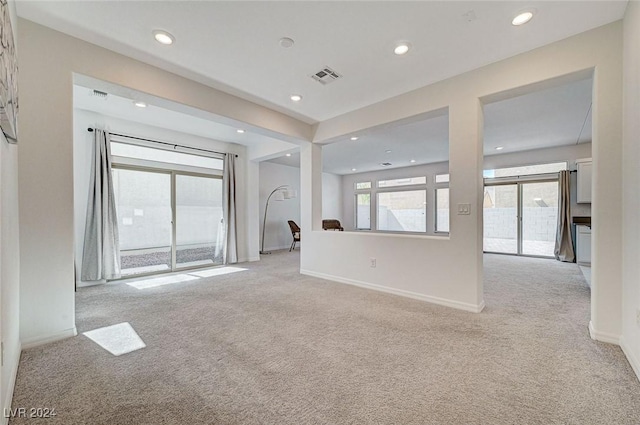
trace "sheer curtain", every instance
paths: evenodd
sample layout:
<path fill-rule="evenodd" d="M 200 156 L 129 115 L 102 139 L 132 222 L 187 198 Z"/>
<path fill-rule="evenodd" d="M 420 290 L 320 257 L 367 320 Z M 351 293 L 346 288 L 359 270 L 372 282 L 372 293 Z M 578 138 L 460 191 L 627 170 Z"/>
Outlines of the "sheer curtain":
<path fill-rule="evenodd" d="M 575 258 L 574 250 L 571 235 L 570 189 L 570 172 L 565 170 L 559 172 L 559 199 L 558 222 L 554 253 L 556 259 L 565 262 L 574 262 Z"/>
<path fill-rule="evenodd" d="M 119 278 L 121 275 L 118 226 L 111 169 L 110 138 L 109 133 L 95 128 L 94 133 L 94 155 L 91 169 L 89 198 L 86 218 L 81 275 L 82 281 L 95 281 Z"/>
<path fill-rule="evenodd" d="M 235 186 L 236 182 L 235 161 L 235 154 L 227 153 L 224 159 L 223 182 L 223 219 L 224 223 L 223 260 L 225 264 L 237 263 L 238 259 L 236 235 L 237 231 L 236 220 L 236 195 Z"/>

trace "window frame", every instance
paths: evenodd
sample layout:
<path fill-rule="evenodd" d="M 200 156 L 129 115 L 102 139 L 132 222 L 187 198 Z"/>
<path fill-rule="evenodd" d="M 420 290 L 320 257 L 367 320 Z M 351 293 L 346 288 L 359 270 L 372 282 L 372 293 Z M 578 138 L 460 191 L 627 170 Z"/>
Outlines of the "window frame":
<path fill-rule="evenodd" d="M 368 190 L 368 191 L 372 190 L 373 186 L 373 182 L 370 180 L 368 181 L 358 181 L 354 182 L 354 189 L 355 191 L 359 191 Z M 368 184 L 369 186 L 370 187 L 362 188 L 358 188 L 358 184 Z"/>
<path fill-rule="evenodd" d="M 367 191 L 361 190 L 354 193 L 354 206 L 355 204 L 354 213 L 354 229 L 357 231 L 371 231 L 372 229 L 371 223 L 372 215 L 372 206 L 373 204 L 372 199 L 372 195 L 371 191 Z M 361 195 L 369 195 L 369 228 L 363 227 L 358 227 L 358 197 Z"/>
<path fill-rule="evenodd" d="M 437 191 L 440 189 L 449 189 L 449 224 L 451 219 L 450 186 L 450 178 L 451 176 L 449 170 L 445 173 L 435 173 L 433 177 L 433 184 L 434 206 L 433 210 L 434 218 L 434 234 L 439 235 L 450 235 L 450 226 L 448 231 L 438 231 L 438 222 L 437 218 L 438 214 Z M 437 176 L 447 176 L 447 181 L 437 182 Z"/>
<path fill-rule="evenodd" d="M 450 200 L 450 189 L 447 182 L 447 185 L 441 183 L 439 188 L 438 186 L 434 187 L 434 207 L 435 205 L 434 214 L 434 234 L 449 234 L 450 232 L 451 205 Z M 448 192 L 449 204 L 448 213 L 449 211 L 449 229 L 445 231 L 446 230 L 438 230 L 438 190 L 445 190 L 445 188 Z"/>
<path fill-rule="evenodd" d="M 400 188 L 412 187 L 417 186 L 427 186 L 427 176 L 419 175 L 418 176 L 404 177 L 400 178 L 396 178 L 382 179 L 376 180 L 376 191 L 386 191 L 390 190 L 394 191 Z M 381 181 L 382 182 L 407 179 L 415 179 L 418 178 L 423 178 L 425 183 L 416 183 L 400 184 L 389 186 L 380 186 Z"/>

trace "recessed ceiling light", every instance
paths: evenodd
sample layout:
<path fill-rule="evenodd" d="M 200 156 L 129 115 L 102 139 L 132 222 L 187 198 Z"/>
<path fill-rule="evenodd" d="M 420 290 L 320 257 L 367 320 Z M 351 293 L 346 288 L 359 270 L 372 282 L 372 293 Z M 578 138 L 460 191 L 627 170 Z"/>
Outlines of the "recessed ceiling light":
<path fill-rule="evenodd" d="M 351 171 L 356 171 L 357 169 L 356 168 L 352 168 Z"/>
<path fill-rule="evenodd" d="M 531 20 L 533 16 L 534 15 L 532 11 L 526 11 L 519 14 L 515 17 L 514 17 L 512 21 L 512 25 L 517 26 L 519 26 L 525 24 Z"/>
<path fill-rule="evenodd" d="M 290 153 L 288 153 L 284 156 L 291 157 L 292 154 Z"/>
<path fill-rule="evenodd" d="M 394 52 L 397 55 L 403 55 L 407 53 L 410 49 L 410 47 L 409 43 L 405 42 L 401 42 L 395 47 Z"/>
<path fill-rule="evenodd" d="M 295 102 L 298 102 L 302 100 L 302 96 L 300 95 L 295 94 L 290 96 L 290 99 Z"/>
<path fill-rule="evenodd" d="M 417 161 L 415 159 L 411 159 L 410 162 L 410 163 L 414 163 Z"/>
<path fill-rule="evenodd" d="M 355 141 L 359 139 L 358 138 L 357 136 L 354 136 L 350 138 L 351 141 Z"/>
<path fill-rule="evenodd" d="M 279 42 L 280 46 L 284 48 L 289 48 L 293 46 L 294 44 L 294 40 L 288 37 L 284 37 L 279 40 Z"/>
<path fill-rule="evenodd" d="M 239 132 L 240 134 L 245 133 L 245 130 L 241 129 L 238 129 L 236 130 L 238 134 Z"/>
<path fill-rule="evenodd" d="M 164 45 L 172 45 L 175 40 L 174 36 L 167 32 L 162 30 L 154 30 L 153 33 L 155 40 Z"/>
<path fill-rule="evenodd" d="M 504 149 L 504 147 L 500 146 L 495 148 L 495 149 L 499 151 Z"/>
<path fill-rule="evenodd" d="M 144 102 L 140 101 L 134 101 L 134 105 L 137 107 L 142 108 L 146 108 L 147 106 L 148 105 Z"/>
<path fill-rule="evenodd" d="M 393 152 L 390 150 L 386 150 L 385 153 L 389 154 L 389 153 Z"/>

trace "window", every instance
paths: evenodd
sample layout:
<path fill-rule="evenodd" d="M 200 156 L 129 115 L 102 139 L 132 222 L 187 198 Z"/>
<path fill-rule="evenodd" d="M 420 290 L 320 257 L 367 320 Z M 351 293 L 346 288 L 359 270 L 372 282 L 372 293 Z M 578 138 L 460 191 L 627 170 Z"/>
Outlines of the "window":
<path fill-rule="evenodd" d="M 371 189 L 371 182 L 369 181 L 367 182 L 359 182 L 355 183 L 355 189 L 358 190 Z"/>
<path fill-rule="evenodd" d="M 449 183 L 449 174 L 438 174 L 436 175 L 435 176 L 435 183 Z"/>
<path fill-rule="evenodd" d="M 203 156 L 148 147 L 116 142 L 111 142 L 111 154 L 114 156 L 158 162 L 175 165 L 183 165 L 202 168 L 223 170 L 223 160 L 207 156 Z"/>
<path fill-rule="evenodd" d="M 378 181 L 378 187 L 383 188 L 409 185 L 426 184 L 426 177 L 414 177 L 410 178 L 406 178 L 389 180 L 382 180 Z"/>
<path fill-rule="evenodd" d="M 360 193 L 356 195 L 356 229 L 363 230 L 371 230 L 371 193 Z"/>
<path fill-rule="evenodd" d="M 378 207 L 377 222 L 377 230 L 411 232 L 426 232 L 426 190 L 409 191 L 383 192 L 377 194 L 377 203 Z"/>
<path fill-rule="evenodd" d="M 450 179 L 450 175 L 448 174 L 436 174 L 434 179 L 436 188 L 435 189 L 435 232 L 449 233 L 449 190 L 448 186 Z"/>
<path fill-rule="evenodd" d="M 567 169 L 567 162 L 559 162 L 557 163 L 553 163 L 533 165 L 496 169 L 484 170 L 483 177 L 487 178 L 510 177 L 532 175 L 540 174 L 555 173 Z"/>
<path fill-rule="evenodd" d="M 436 217 L 435 228 L 436 232 L 449 232 L 449 188 L 440 188 L 435 190 L 436 196 Z"/>

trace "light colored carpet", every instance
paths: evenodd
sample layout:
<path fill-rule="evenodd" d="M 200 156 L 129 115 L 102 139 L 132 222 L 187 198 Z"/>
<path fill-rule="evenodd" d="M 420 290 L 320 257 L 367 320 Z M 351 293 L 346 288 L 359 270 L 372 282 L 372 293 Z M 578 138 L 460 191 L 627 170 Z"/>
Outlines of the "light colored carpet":
<path fill-rule="evenodd" d="M 55 407 L 57 418 L 39 423 L 72 425 L 179 424 L 629 424 L 640 424 L 640 385 L 619 348 L 588 339 L 589 292 L 578 266 L 549 260 L 486 255 L 486 310 L 478 315 L 297 274 L 298 253 L 279 252 L 247 266 L 248 271 L 141 289 L 122 284 L 81 289 L 77 294 L 77 322 L 79 333 L 128 321 L 147 347 L 115 357 L 84 335 L 23 352 L 12 407 Z M 29 423 L 23 419 L 12 419 L 11 424 Z"/>

